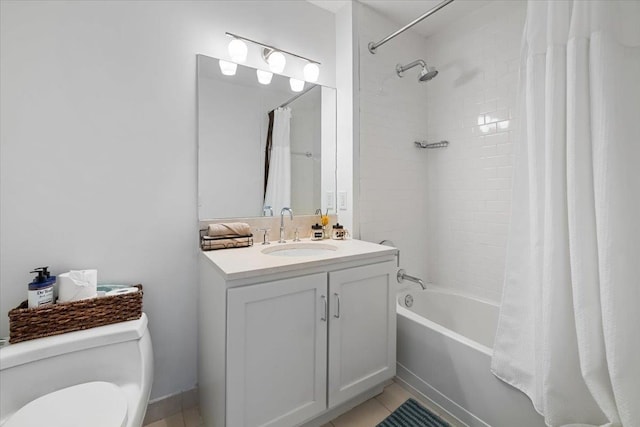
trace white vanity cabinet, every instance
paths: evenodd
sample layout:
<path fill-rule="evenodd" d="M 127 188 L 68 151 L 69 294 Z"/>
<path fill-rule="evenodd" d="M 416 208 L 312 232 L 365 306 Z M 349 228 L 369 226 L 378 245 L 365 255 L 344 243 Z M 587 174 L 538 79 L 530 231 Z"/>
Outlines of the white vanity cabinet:
<path fill-rule="evenodd" d="M 329 343 L 329 381 L 328 406 L 333 407 L 350 399 L 394 376 L 396 364 L 396 313 L 394 293 L 395 271 L 395 261 L 381 263 L 336 271 L 329 273 L 329 292 L 331 305 Z"/>
<path fill-rule="evenodd" d="M 200 409 L 207 427 L 289 427 L 314 424 L 313 419 L 338 412 L 358 403 L 358 399 L 374 390 L 395 375 L 396 331 L 395 299 L 396 265 L 393 251 L 353 260 L 346 259 L 293 269 L 272 269 L 266 274 L 225 275 L 219 266 L 204 256 L 201 263 L 199 330 L 199 375 Z"/>
<path fill-rule="evenodd" d="M 228 293 L 227 336 L 227 426 L 294 426 L 326 409 L 326 396 L 327 326 L 325 309 L 327 289 L 326 272 L 260 284 L 230 289 Z"/>

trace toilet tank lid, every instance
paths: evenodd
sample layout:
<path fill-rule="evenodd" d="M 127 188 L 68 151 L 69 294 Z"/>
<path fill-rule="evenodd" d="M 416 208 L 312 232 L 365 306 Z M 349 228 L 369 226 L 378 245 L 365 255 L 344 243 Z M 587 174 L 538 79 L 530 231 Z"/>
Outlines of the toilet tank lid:
<path fill-rule="evenodd" d="M 24 364 L 72 352 L 128 341 L 139 340 L 147 331 L 147 315 L 143 313 L 139 319 L 78 331 L 13 344 L 0 348 L 0 371 Z"/>

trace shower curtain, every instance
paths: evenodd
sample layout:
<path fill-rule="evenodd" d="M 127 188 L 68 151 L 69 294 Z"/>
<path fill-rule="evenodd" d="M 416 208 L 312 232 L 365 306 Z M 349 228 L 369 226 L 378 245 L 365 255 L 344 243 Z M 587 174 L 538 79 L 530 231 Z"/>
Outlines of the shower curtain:
<path fill-rule="evenodd" d="M 492 361 L 493 374 L 526 393 L 549 426 L 577 425 L 640 426 L 640 1 L 555 1 L 529 0 L 522 49 L 520 88 L 520 140 L 516 149 L 512 217 L 507 254 L 503 299 Z"/>
<path fill-rule="evenodd" d="M 291 197 L 291 166 L 290 143 L 290 129 L 291 109 L 287 107 L 274 110 L 272 141 L 267 183 L 266 187 L 264 205 L 271 206 L 274 212 L 277 213 L 284 207 L 290 207 Z"/>

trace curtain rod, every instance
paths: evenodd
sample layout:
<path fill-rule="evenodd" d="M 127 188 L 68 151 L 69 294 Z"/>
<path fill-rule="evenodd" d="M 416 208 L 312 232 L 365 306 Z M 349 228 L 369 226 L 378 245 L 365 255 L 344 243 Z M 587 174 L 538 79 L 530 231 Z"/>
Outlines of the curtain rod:
<path fill-rule="evenodd" d="M 273 111 L 278 108 L 283 108 L 285 107 L 314 88 L 318 86 L 314 84 L 302 92 L 294 96 L 290 99 L 279 106 L 274 108 L 269 111 Z"/>
<path fill-rule="evenodd" d="M 439 10 L 455 0 L 445 0 L 440 3 L 416 19 L 395 32 L 389 35 L 377 43 L 371 42 L 367 45 L 370 53 L 375 54 L 376 53 L 376 49 L 388 41 L 412 27 L 426 18 Z"/>

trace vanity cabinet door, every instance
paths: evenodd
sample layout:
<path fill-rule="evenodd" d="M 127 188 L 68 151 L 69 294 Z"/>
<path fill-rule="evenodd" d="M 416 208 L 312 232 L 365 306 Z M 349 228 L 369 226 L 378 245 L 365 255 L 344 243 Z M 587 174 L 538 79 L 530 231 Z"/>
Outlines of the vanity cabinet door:
<path fill-rule="evenodd" d="M 227 348 L 227 406 L 226 425 L 230 427 L 277 426 L 291 426 L 296 425 L 326 409 L 327 359 L 327 273 L 316 274 L 243 287 L 228 289 Z"/>
<path fill-rule="evenodd" d="M 396 342 L 395 261 L 381 263 L 343 270 L 329 273 L 329 299 L 330 303 L 329 348 L 329 407 L 333 407 L 393 377 L 396 369 Z"/>

